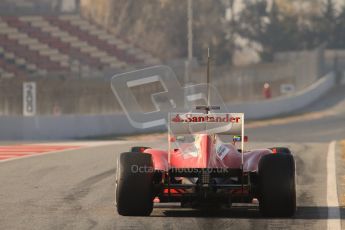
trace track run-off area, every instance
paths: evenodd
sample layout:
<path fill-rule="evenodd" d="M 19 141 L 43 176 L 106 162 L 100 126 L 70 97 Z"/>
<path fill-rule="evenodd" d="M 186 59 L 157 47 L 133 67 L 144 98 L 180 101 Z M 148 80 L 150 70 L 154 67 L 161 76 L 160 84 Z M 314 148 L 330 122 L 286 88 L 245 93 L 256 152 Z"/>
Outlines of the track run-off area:
<path fill-rule="evenodd" d="M 167 138 L 164 134 L 129 137 L 120 137 L 105 141 L 84 141 L 33 143 L 0 143 L 0 229 L 143 229 L 335 229 L 345 229 L 345 98 L 343 88 L 338 88 L 314 105 L 299 114 L 282 118 L 249 123 L 245 134 L 249 136 L 249 141 L 246 145 L 246 149 L 280 146 L 289 147 L 293 152 L 296 162 L 297 186 L 297 212 L 293 218 L 279 219 L 269 219 L 261 217 L 256 204 L 248 205 L 238 205 L 226 210 L 209 210 L 183 209 L 177 204 L 156 204 L 150 217 L 125 217 L 117 215 L 114 204 L 116 161 L 120 153 L 128 151 L 131 146 L 144 145 L 163 149 L 167 147 Z"/>

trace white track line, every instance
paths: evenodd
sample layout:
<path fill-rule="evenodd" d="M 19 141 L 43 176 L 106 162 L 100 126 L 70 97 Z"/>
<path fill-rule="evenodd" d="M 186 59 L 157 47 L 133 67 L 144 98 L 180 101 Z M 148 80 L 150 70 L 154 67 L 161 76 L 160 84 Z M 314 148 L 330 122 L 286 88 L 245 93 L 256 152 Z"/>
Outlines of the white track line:
<path fill-rule="evenodd" d="M 328 149 L 327 160 L 327 198 L 328 214 L 327 229 L 330 230 L 341 230 L 341 221 L 339 205 L 337 191 L 336 175 L 335 158 L 335 152 L 336 142 L 334 141 L 332 142 L 331 142 Z"/>

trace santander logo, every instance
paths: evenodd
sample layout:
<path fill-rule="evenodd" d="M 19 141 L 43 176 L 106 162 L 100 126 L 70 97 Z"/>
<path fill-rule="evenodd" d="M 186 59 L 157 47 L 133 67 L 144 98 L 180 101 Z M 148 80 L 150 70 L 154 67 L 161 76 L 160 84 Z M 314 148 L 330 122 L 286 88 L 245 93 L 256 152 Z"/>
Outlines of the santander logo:
<path fill-rule="evenodd" d="M 184 122 L 189 123 L 208 122 L 215 122 L 236 123 L 240 123 L 241 119 L 240 117 L 234 117 L 230 115 L 232 114 L 215 114 L 211 115 L 207 114 L 203 115 L 199 114 L 183 114 L 183 119 L 179 114 L 175 114 L 177 115 L 170 120 L 173 122 Z"/>
<path fill-rule="evenodd" d="M 173 119 L 172 117 L 172 122 L 183 122 L 183 118 L 182 120 L 181 118 L 178 113 Z"/>

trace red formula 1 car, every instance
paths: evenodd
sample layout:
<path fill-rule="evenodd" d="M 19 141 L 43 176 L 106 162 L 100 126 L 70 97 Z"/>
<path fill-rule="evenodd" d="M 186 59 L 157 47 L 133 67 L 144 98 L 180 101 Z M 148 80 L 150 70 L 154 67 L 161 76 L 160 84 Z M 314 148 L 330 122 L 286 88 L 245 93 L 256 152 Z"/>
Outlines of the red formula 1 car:
<path fill-rule="evenodd" d="M 222 206 L 231 207 L 231 203 L 252 203 L 254 198 L 258 200 L 260 212 L 265 216 L 289 217 L 295 214 L 296 206 L 295 169 L 295 161 L 289 149 L 282 147 L 250 150 L 245 150 L 244 146 L 246 139 L 244 135 L 244 114 L 211 113 L 211 114 L 195 113 L 177 114 L 169 114 L 168 150 L 163 150 L 146 147 L 133 147 L 130 152 L 120 154 L 117 164 L 116 181 L 116 205 L 118 213 L 125 216 L 149 216 L 153 209 L 153 201 L 166 202 L 180 202 L 182 207 L 188 207 L 199 208 L 212 206 L 221 208 Z"/>

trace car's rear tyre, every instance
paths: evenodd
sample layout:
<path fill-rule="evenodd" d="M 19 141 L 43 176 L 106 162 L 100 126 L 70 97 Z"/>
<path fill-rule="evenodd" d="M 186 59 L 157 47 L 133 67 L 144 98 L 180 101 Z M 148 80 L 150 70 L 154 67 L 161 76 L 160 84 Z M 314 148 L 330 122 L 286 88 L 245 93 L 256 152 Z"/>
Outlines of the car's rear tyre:
<path fill-rule="evenodd" d="M 289 217 L 293 216 L 296 210 L 296 197 L 295 174 L 295 162 L 292 154 L 283 154 L 278 152 L 277 154 L 272 154 L 266 155 L 262 157 L 259 163 L 259 167 L 258 171 L 259 175 L 259 205 L 260 211 L 264 216 L 275 217 Z"/>
<path fill-rule="evenodd" d="M 152 158 L 150 154 L 141 153 L 141 154 L 129 152 L 121 153 L 117 163 L 116 182 L 116 206 L 119 214 L 125 216 L 148 216 L 152 212 L 153 206 L 153 175 L 154 175 Z"/>
<path fill-rule="evenodd" d="M 142 153 L 144 150 L 149 149 L 150 149 L 150 147 L 136 146 L 135 147 L 131 147 L 130 153 L 131 152 L 136 153 L 140 152 L 138 153 Z"/>

